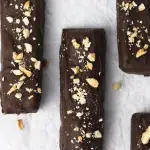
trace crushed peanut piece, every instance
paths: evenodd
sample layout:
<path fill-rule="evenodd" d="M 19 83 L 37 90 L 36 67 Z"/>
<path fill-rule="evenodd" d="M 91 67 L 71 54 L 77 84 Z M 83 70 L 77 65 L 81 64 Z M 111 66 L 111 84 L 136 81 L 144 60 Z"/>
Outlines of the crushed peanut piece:
<path fill-rule="evenodd" d="M 19 76 L 23 74 L 20 70 L 12 70 L 13 74 Z"/>
<path fill-rule="evenodd" d="M 72 43 L 75 49 L 79 49 L 80 48 L 80 44 L 77 43 L 76 39 L 74 39 L 73 38 Z"/>
<path fill-rule="evenodd" d="M 138 8 L 139 10 L 140 11 L 144 11 L 145 10 L 145 6 L 142 2 L 141 6 L 140 4 Z"/>
<path fill-rule="evenodd" d="M 78 142 L 82 142 L 82 136 L 78 136 Z"/>
<path fill-rule="evenodd" d="M 91 43 L 92 42 L 90 42 L 88 37 L 87 36 L 84 40 L 83 38 L 82 44 L 84 45 L 84 49 L 88 51 L 89 47 L 90 49 Z"/>
<path fill-rule="evenodd" d="M 13 92 L 17 90 L 17 85 L 15 83 L 7 93 L 7 95 L 9 95 Z"/>
<path fill-rule="evenodd" d="M 147 52 L 147 51 L 143 49 L 139 49 L 137 53 L 136 54 L 136 58 L 138 58 L 146 54 Z"/>
<path fill-rule="evenodd" d="M 29 10 L 30 6 L 30 1 L 26 1 L 23 8 L 26 10 Z"/>
<path fill-rule="evenodd" d="M 149 47 L 149 45 L 147 44 L 146 45 L 145 43 L 144 48 L 146 51 Z"/>
<path fill-rule="evenodd" d="M 15 96 L 17 99 L 21 99 L 22 98 L 22 94 L 20 93 L 16 93 Z"/>
<path fill-rule="evenodd" d="M 16 59 L 18 60 L 23 59 L 23 53 L 21 53 L 17 55 Z"/>
<path fill-rule="evenodd" d="M 30 35 L 30 31 L 28 29 L 24 29 L 23 31 L 23 35 L 26 40 Z"/>
<path fill-rule="evenodd" d="M 37 88 L 37 92 L 39 93 L 43 93 L 42 92 L 41 88 Z"/>
<path fill-rule="evenodd" d="M 34 62 L 38 61 L 37 60 L 36 58 L 31 57 L 31 61 Z"/>
<path fill-rule="evenodd" d="M 29 77 L 33 76 L 32 75 L 31 71 L 28 70 L 22 66 L 19 66 L 20 71 L 21 71 Z"/>
<path fill-rule="evenodd" d="M 31 10 L 27 11 L 25 11 L 24 14 L 26 17 L 31 17 Z"/>
<path fill-rule="evenodd" d="M 26 91 L 30 93 L 34 90 L 30 88 L 26 88 Z"/>
<path fill-rule="evenodd" d="M 92 86 L 94 88 L 98 88 L 99 84 L 99 83 L 96 79 L 92 78 L 87 78 L 86 80 L 90 86 Z"/>
<path fill-rule="evenodd" d="M 33 98 L 35 96 L 32 95 L 28 97 L 29 100 Z"/>
<path fill-rule="evenodd" d="M 21 77 L 20 77 L 19 81 L 22 81 L 26 79 L 26 78 L 27 77 L 23 76 Z"/>
<path fill-rule="evenodd" d="M 24 43 L 26 53 L 27 52 L 28 53 L 32 52 L 32 45 L 28 43 Z"/>
<path fill-rule="evenodd" d="M 149 126 L 146 131 L 142 134 L 141 142 L 145 145 L 149 143 L 150 139 L 150 126 Z"/>
<path fill-rule="evenodd" d="M 121 82 L 117 82 L 118 83 L 114 83 L 112 86 L 113 90 L 119 90 L 121 87 Z"/>
<path fill-rule="evenodd" d="M 41 66 L 41 61 L 36 61 L 34 65 L 35 69 L 40 70 Z"/>
<path fill-rule="evenodd" d="M 94 62 L 96 57 L 95 54 L 96 53 L 91 53 L 88 55 L 88 59 L 92 62 Z"/>
<path fill-rule="evenodd" d="M 18 89 L 19 89 L 23 86 L 24 82 L 25 81 L 20 81 L 16 84 L 17 88 Z"/>
<path fill-rule="evenodd" d="M 20 120 L 17 120 L 17 126 L 19 130 L 23 130 L 24 126 L 23 124 L 23 120 L 22 119 L 18 119 Z"/>
<path fill-rule="evenodd" d="M 6 18 L 9 23 L 13 23 L 13 18 L 11 17 L 6 17 Z"/>
<path fill-rule="evenodd" d="M 87 62 L 87 68 L 91 70 L 93 69 L 93 64 L 89 62 Z"/>
<path fill-rule="evenodd" d="M 102 138 L 102 135 L 99 130 L 98 130 L 94 132 L 94 136 L 92 137 L 97 138 Z"/>
<path fill-rule="evenodd" d="M 70 69 L 75 73 L 73 74 L 78 74 L 80 70 L 79 66 L 77 66 L 75 67 Z"/>

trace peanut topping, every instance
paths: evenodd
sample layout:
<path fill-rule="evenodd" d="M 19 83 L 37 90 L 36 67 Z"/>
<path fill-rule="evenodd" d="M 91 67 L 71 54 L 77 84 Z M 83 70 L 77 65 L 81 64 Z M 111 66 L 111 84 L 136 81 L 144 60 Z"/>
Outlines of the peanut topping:
<path fill-rule="evenodd" d="M 86 80 L 90 86 L 92 86 L 94 88 L 98 88 L 99 84 L 99 83 L 96 79 L 92 78 L 87 78 Z"/>
<path fill-rule="evenodd" d="M 73 74 L 78 74 L 80 70 L 79 66 L 77 66 L 75 67 L 70 69 L 75 73 Z"/>
<path fill-rule="evenodd" d="M 138 58 L 146 54 L 147 52 L 147 51 L 143 49 L 139 49 L 137 53 L 136 54 L 136 58 Z"/>
<path fill-rule="evenodd" d="M 88 37 L 87 36 L 84 40 L 83 38 L 82 44 L 84 45 L 84 48 L 87 52 L 89 48 L 90 48 L 91 44 L 91 42 L 90 42 Z"/>
<path fill-rule="evenodd" d="M 34 65 L 35 69 L 40 70 L 41 66 L 41 61 L 36 61 Z"/>
<path fill-rule="evenodd" d="M 139 11 L 144 11 L 145 9 L 145 5 L 143 3 L 138 7 Z"/>
<path fill-rule="evenodd" d="M 97 138 L 102 138 L 102 135 L 99 130 L 98 130 L 94 132 L 94 136 L 92 137 Z"/>
<path fill-rule="evenodd" d="M 149 143 L 150 137 L 150 125 L 147 129 L 142 135 L 141 141 L 144 145 Z"/>
<path fill-rule="evenodd" d="M 9 95 L 13 92 L 17 90 L 17 85 L 15 83 L 7 93 L 7 95 Z"/>
<path fill-rule="evenodd" d="M 43 93 L 42 92 L 41 88 L 37 88 L 37 92 L 39 93 Z"/>
<path fill-rule="evenodd" d="M 74 39 L 73 38 L 72 43 L 75 49 L 79 49 L 80 48 L 80 44 L 77 43 L 76 39 Z"/>
<path fill-rule="evenodd" d="M 28 43 L 24 43 L 26 53 L 27 52 L 28 53 L 32 52 L 32 45 Z"/>
<path fill-rule="evenodd" d="M 6 18 L 9 23 L 13 23 L 13 18 L 11 17 L 6 17 Z"/>
<path fill-rule="evenodd" d="M 93 69 L 93 64 L 89 62 L 87 62 L 87 68 L 91 70 Z"/>
<path fill-rule="evenodd" d="M 82 142 L 82 136 L 78 136 L 78 142 Z"/>
<path fill-rule="evenodd" d="M 22 94 L 20 93 L 16 93 L 15 96 L 17 99 L 21 99 L 22 98 Z"/>
<path fill-rule="evenodd" d="M 32 75 L 31 71 L 27 70 L 25 67 L 21 66 L 19 66 L 20 71 L 21 71 L 29 77 L 33 76 Z"/>
<path fill-rule="evenodd" d="M 24 29 L 23 31 L 23 35 L 26 40 L 30 35 L 30 31 L 28 29 Z"/>
<path fill-rule="evenodd" d="M 88 59 L 92 62 L 95 62 L 95 57 L 96 59 L 95 53 L 91 53 L 88 55 Z"/>
<path fill-rule="evenodd" d="M 30 1 L 26 1 L 23 8 L 26 10 L 29 10 L 30 6 Z"/>
<path fill-rule="evenodd" d="M 12 71 L 13 73 L 14 74 L 18 76 L 22 75 L 23 73 L 19 70 L 14 70 Z"/>

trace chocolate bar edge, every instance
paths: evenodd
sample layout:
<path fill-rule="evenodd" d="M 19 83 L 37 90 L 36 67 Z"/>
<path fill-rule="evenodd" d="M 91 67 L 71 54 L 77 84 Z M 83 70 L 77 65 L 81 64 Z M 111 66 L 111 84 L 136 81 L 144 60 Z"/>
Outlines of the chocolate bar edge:
<path fill-rule="evenodd" d="M 104 55 L 106 54 L 106 41 L 105 30 L 101 28 L 65 28 L 64 30 L 63 28 L 61 40 L 60 52 L 59 56 L 60 55 L 62 51 L 62 46 L 63 48 L 62 43 L 63 34 L 64 34 L 69 31 L 72 30 L 78 30 L 76 31 L 81 30 L 85 31 L 88 30 L 92 30 L 90 31 L 94 30 L 98 29 L 96 30 L 101 30 L 101 31 L 103 35 L 103 45 L 105 46 Z M 60 148 L 62 150 L 64 150 L 62 145 L 64 144 L 62 142 L 61 139 L 64 138 L 62 132 L 63 130 L 62 125 L 63 115 L 62 113 L 63 107 L 62 103 L 60 103 L 60 114 L 61 118 L 60 116 L 61 121 L 60 132 L 60 140 L 59 138 Z M 104 93 L 105 86 L 105 74 L 104 76 L 105 72 L 105 68 L 106 70 L 105 65 L 106 65 L 105 61 L 106 57 L 104 56 L 103 56 L 101 61 L 103 62 L 102 72 L 103 80 L 104 80 L 102 84 L 103 86 L 103 88 L 101 89 Z M 61 83 L 60 88 L 60 92 L 61 94 L 61 89 L 63 89 L 63 85 Z M 60 74 L 61 72 L 61 68 L 62 70 L 61 65 L 61 61 L 62 61 L 60 58 Z M 62 78 L 64 77 L 60 76 L 60 81 L 64 79 Z M 104 112 L 104 107 L 103 109 L 103 114 Z M 103 100 L 104 98 L 104 94 L 103 95 Z M 104 119 L 104 114 L 103 117 Z M 103 131 L 104 133 L 104 128 Z M 61 97 L 60 100 L 61 101 Z"/>

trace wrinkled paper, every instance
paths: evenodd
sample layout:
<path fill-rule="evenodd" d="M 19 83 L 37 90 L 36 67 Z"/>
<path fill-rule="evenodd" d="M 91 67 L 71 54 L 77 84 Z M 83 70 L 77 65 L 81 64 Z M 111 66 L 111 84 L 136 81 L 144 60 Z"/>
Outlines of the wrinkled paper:
<path fill-rule="evenodd" d="M 118 67 L 118 52 L 117 48 L 116 25 L 116 0 L 46 0 L 46 8 L 45 17 L 46 15 L 45 32 L 44 56 L 49 62 L 49 66 L 44 70 L 43 83 L 43 95 L 40 109 L 37 114 L 13 115 L 0 115 L 0 149 L 5 150 L 59 150 L 59 133 L 60 121 L 59 108 L 60 98 L 59 74 L 59 52 L 62 28 L 66 28 L 70 27 L 74 28 L 78 27 L 83 28 L 104 28 L 106 32 L 107 42 L 107 52 L 106 75 L 105 109 L 105 127 L 104 146 L 105 150 L 129 150 L 130 146 L 130 125 L 131 115 L 136 112 L 150 112 L 150 78 L 141 76 L 132 75 L 128 75 L 122 72 Z M 23 119 L 25 128 L 21 131 L 18 130 L 16 124 L 17 119 Z M 114 91 L 112 88 L 112 84 L 121 81 L 122 85 L 118 91 Z"/>

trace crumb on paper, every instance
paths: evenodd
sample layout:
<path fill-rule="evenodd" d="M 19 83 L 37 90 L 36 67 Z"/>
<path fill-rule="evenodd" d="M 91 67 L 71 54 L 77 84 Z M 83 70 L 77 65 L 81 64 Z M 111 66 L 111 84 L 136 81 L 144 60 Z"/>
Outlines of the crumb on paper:
<path fill-rule="evenodd" d="M 19 130 L 23 130 L 24 126 L 23 124 L 23 120 L 22 119 L 18 119 L 20 120 L 17 120 L 17 127 Z"/>
<path fill-rule="evenodd" d="M 112 89 L 117 91 L 118 90 L 121 88 L 122 83 L 121 82 L 117 82 L 112 85 Z"/>

